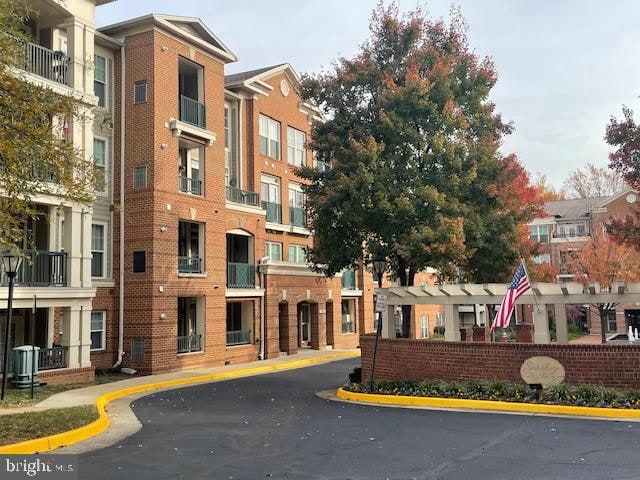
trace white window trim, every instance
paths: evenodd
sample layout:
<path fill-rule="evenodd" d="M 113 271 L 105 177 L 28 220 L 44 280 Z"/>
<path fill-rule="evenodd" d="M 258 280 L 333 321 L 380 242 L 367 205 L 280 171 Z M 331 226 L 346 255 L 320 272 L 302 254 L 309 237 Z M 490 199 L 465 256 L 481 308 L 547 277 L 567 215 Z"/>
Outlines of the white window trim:
<path fill-rule="evenodd" d="M 281 160 L 283 154 L 282 149 L 282 143 L 281 139 L 282 135 L 282 123 L 264 114 L 260 113 L 259 116 L 259 138 L 262 137 L 267 138 L 267 153 L 261 153 L 260 144 L 258 150 L 261 155 L 265 155 L 273 159 L 277 160 Z M 277 124 L 278 128 L 278 137 L 274 139 L 270 137 L 270 128 L 271 122 Z M 260 131 L 261 119 L 264 117 L 267 121 L 267 129 L 266 136 L 262 134 L 261 129 Z M 271 152 L 271 146 L 270 141 L 274 141 L 273 140 L 277 141 L 278 147 L 278 156 L 274 156 L 275 152 Z"/>
<path fill-rule="evenodd" d="M 280 242 L 269 241 L 265 241 L 265 254 L 269 257 L 271 261 L 277 262 L 281 262 L 283 258 L 283 244 Z M 271 252 L 271 248 L 267 246 L 270 245 L 278 245 L 280 248 L 280 259 L 278 260 L 272 258 L 270 254 Z"/>
<path fill-rule="evenodd" d="M 261 184 L 263 183 L 277 187 L 278 191 L 277 202 L 270 202 L 280 205 L 282 204 L 281 197 L 282 193 L 281 186 L 281 179 L 278 177 L 266 174 L 261 174 Z M 268 201 L 263 199 L 261 200 Z M 268 200 L 271 201 L 271 199 Z"/>
<path fill-rule="evenodd" d="M 288 164 L 296 166 L 306 166 L 306 151 L 305 147 L 306 141 L 306 133 L 300 130 L 290 126 L 287 126 L 287 160 Z M 295 154 L 296 150 L 302 152 L 302 162 L 299 164 L 295 162 Z M 302 134 L 302 145 L 300 149 L 296 143 L 296 137 L 298 134 Z M 293 132 L 293 144 L 289 140 L 289 132 Z M 289 148 L 293 149 L 293 159 L 289 154 Z"/>
<path fill-rule="evenodd" d="M 109 168 L 110 164 L 109 159 L 110 146 L 108 138 L 100 135 L 94 135 L 94 140 L 98 140 L 104 142 L 105 149 L 104 156 L 104 167 L 99 167 L 104 169 L 104 187 L 105 187 L 103 191 L 95 191 L 96 195 L 103 196 L 109 196 L 110 189 L 109 174 Z M 94 168 L 95 166 L 95 151 L 93 152 L 94 162 Z"/>
<path fill-rule="evenodd" d="M 110 101 L 109 94 L 109 69 L 108 67 L 110 58 L 100 53 L 94 53 L 94 82 L 102 83 L 104 86 L 104 106 L 98 106 L 98 108 L 109 110 Z M 96 79 L 95 74 L 97 62 L 95 61 L 95 57 L 99 57 L 105 60 L 105 78 L 104 82 Z"/>
<path fill-rule="evenodd" d="M 304 252 L 305 245 L 295 244 L 289 244 L 288 249 L 288 261 L 292 263 L 306 264 L 306 256 Z M 292 259 L 291 256 L 291 249 L 293 248 L 302 256 L 301 261 Z"/>
<path fill-rule="evenodd" d="M 93 330 L 90 324 L 90 335 L 95 332 L 101 331 L 101 348 L 90 348 L 90 351 L 94 352 L 106 350 L 106 311 L 102 310 L 95 310 L 91 312 L 91 322 L 93 319 L 93 313 L 100 313 L 102 318 L 102 330 Z"/>
<path fill-rule="evenodd" d="M 104 241 L 102 253 L 103 253 L 102 266 L 103 276 L 95 276 L 91 275 L 92 279 L 108 279 L 107 264 L 107 245 L 109 244 L 108 239 L 108 223 L 101 221 L 96 221 L 92 221 L 92 225 L 103 226 L 103 239 Z M 93 248 L 91 248 L 92 257 L 93 259 Z"/>

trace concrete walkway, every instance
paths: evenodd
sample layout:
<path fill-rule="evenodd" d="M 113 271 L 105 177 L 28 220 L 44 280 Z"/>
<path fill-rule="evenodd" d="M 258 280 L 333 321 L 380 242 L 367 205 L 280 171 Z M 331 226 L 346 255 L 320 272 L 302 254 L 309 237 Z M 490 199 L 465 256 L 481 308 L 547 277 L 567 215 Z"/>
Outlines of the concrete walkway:
<path fill-rule="evenodd" d="M 93 405 L 98 397 L 110 392 L 143 385 L 188 378 L 217 373 L 238 373 L 237 378 L 254 375 L 254 372 L 242 373 L 253 368 L 271 366 L 287 369 L 286 364 L 295 364 L 302 360 L 307 360 L 311 363 L 324 363 L 360 355 L 360 349 L 350 350 L 320 351 L 304 349 L 291 356 L 282 356 L 277 358 L 254 362 L 175 372 L 163 374 L 142 376 L 135 376 L 129 379 L 70 390 L 56 394 L 30 407 L 0 409 L 0 415 L 43 411 L 51 409 L 71 407 L 85 405 Z M 299 366 L 292 366 L 292 368 L 302 368 Z M 166 389 L 179 388 L 177 387 L 170 387 Z"/>

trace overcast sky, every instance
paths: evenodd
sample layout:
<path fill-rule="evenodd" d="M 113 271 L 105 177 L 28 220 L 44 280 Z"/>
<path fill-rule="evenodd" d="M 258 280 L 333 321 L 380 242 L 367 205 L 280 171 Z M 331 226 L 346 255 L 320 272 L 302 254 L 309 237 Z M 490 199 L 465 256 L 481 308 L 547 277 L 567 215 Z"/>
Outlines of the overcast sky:
<path fill-rule="evenodd" d="M 603 139 L 605 125 L 612 114 L 620 116 L 622 103 L 640 111 L 640 3 L 636 0 L 460 0 L 454 3 L 460 5 L 469 25 L 470 44 L 480 55 L 493 57 L 500 78 L 492 96 L 505 120 L 514 122 L 515 132 L 506 138 L 503 151 L 516 153 L 532 173 L 544 173 L 553 184 L 560 186 L 570 169 L 579 168 L 590 162 L 606 167 L 608 148 Z M 368 34 L 369 17 L 378 0 L 235 0 L 119 0 L 97 9 L 97 25 L 101 26 L 152 12 L 200 17 L 209 27 L 238 57 L 240 61 L 227 66 L 227 74 L 288 61 L 299 72 L 318 72 L 340 56 L 352 56 Z M 420 2 L 432 16 L 447 18 L 451 2 L 447 0 Z M 419 3 L 414 0 L 399 0 L 401 10 L 411 9 Z"/>

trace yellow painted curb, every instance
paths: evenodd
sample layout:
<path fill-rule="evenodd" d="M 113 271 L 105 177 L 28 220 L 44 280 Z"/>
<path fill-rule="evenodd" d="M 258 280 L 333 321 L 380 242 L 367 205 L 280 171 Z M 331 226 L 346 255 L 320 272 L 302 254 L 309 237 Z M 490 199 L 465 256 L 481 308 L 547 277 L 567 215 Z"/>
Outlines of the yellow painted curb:
<path fill-rule="evenodd" d="M 99 434 L 106 430 L 110 423 L 105 407 L 111 401 L 134 394 L 171 387 L 177 387 L 191 384 L 218 381 L 245 376 L 262 374 L 298 368 L 328 361 L 345 359 L 359 356 L 361 352 L 345 352 L 297 360 L 280 364 L 253 367 L 240 370 L 207 374 L 134 386 L 106 393 L 96 399 L 96 407 L 100 417 L 93 422 L 81 427 L 72 430 L 49 436 L 8 445 L 0 446 L 0 454 L 22 454 L 39 453 L 74 444 Z"/>
<path fill-rule="evenodd" d="M 369 394 L 352 392 L 339 388 L 336 393 L 337 397 L 350 401 L 377 404 L 403 406 L 418 406 L 435 408 L 452 409 L 484 410 L 522 413 L 562 415 L 636 420 L 640 420 L 640 410 L 634 409 L 626 409 L 593 407 L 535 404 L 484 400 L 477 400 L 431 397 L 404 396 L 398 395 Z"/>

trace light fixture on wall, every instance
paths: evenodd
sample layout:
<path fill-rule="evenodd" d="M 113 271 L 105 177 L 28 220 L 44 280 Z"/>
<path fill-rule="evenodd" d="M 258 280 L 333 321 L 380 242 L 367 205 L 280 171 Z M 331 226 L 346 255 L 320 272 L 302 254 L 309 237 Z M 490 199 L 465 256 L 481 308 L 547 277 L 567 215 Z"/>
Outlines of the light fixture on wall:
<path fill-rule="evenodd" d="M 161 313 L 160 315 L 160 319 L 165 320 L 167 317 L 165 313 Z"/>

